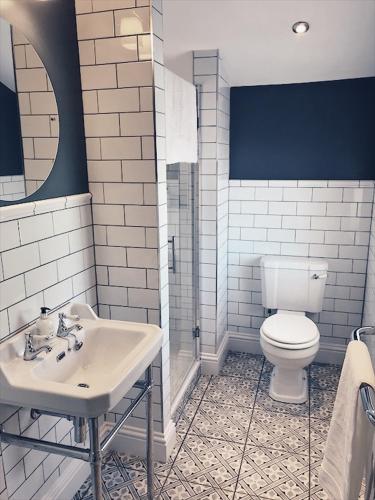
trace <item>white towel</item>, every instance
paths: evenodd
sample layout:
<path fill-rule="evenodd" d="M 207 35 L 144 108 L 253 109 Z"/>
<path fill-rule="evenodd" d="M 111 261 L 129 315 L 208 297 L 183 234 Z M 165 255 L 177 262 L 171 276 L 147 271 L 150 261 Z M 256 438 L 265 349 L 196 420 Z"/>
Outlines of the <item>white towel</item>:
<path fill-rule="evenodd" d="M 196 90 L 195 86 L 169 70 L 165 70 L 165 88 L 166 122 L 166 156 L 167 164 L 172 164 L 182 162 L 193 163 L 197 162 L 198 143 L 196 99 Z"/>
<path fill-rule="evenodd" d="M 371 447 L 373 432 L 373 427 L 364 413 L 358 387 L 363 382 L 370 384 L 375 388 L 375 376 L 368 350 L 364 342 L 358 341 L 351 341 L 348 346 L 342 370 L 326 445 L 325 453 L 320 473 L 320 483 L 331 500 L 354 500 L 358 499 L 365 466 L 371 452 Z"/>

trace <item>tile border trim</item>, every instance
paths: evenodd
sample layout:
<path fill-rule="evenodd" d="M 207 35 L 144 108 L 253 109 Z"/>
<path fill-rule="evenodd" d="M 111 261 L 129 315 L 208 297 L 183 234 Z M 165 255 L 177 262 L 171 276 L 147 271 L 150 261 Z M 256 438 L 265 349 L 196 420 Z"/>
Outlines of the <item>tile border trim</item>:
<path fill-rule="evenodd" d="M 53 211 L 89 204 L 92 197 L 91 193 L 85 193 L 81 194 L 68 196 L 37 201 L 28 203 L 11 205 L 0 207 L 0 222 L 4 222 Z"/>

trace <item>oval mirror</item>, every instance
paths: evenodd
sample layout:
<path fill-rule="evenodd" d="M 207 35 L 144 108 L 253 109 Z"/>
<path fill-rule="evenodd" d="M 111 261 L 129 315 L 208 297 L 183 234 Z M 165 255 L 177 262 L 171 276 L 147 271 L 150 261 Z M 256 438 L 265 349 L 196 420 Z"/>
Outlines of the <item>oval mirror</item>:
<path fill-rule="evenodd" d="M 29 41 L 13 26 L 8 23 L 4 18 L 0 17 L 0 199 L 6 201 L 18 200 L 31 195 L 42 185 L 49 175 L 54 164 L 57 152 L 59 137 L 59 119 L 55 94 L 46 69 L 37 53 Z"/>

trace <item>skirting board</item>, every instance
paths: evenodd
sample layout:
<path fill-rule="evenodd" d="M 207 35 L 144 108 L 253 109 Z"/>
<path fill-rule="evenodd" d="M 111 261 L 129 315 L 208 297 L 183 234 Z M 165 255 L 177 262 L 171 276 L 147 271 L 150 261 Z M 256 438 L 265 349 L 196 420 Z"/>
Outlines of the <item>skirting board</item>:
<path fill-rule="evenodd" d="M 182 386 L 178 392 L 171 406 L 171 410 L 170 412 L 173 417 L 174 414 L 185 397 L 187 391 L 194 380 L 200 367 L 200 361 L 195 361 L 184 381 Z"/>
<path fill-rule="evenodd" d="M 41 498 L 41 500 L 66 500 L 72 498 L 90 474 L 90 467 L 89 463 L 78 459 L 71 459 L 71 461 L 64 471 L 54 482 L 52 486 Z"/>
<path fill-rule="evenodd" d="M 90 466 L 87 462 L 76 459 L 71 459 L 71 461 L 62 474 L 56 480 L 53 485 L 46 494 L 41 497 L 40 500 L 66 500 L 73 497 L 77 491 L 90 474 Z M 111 449 L 144 458 L 145 456 L 146 431 L 142 429 L 130 426 L 124 426 L 118 433 L 112 442 Z M 170 420 L 167 426 L 165 433 L 158 432 L 154 432 L 154 440 L 153 455 L 155 460 L 162 462 L 166 462 L 170 455 L 176 443 L 176 430 L 174 422 Z M 101 435 L 103 438 L 115 424 L 109 422 L 104 422 L 101 427 Z"/>
<path fill-rule="evenodd" d="M 137 456 L 143 458 L 146 456 L 146 430 L 133 426 L 125 425 L 118 433 L 112 442 L 111 449 L 131 455 Z M 155 460 L 165 463 L 168 459 L 176 443 L 176 430 L 175 423 L 170 419 L 164 433 L 154 431 L 154 436 L 153 455 Z M 106 421 L 104 425 L 107 432 L 114 426 L 114 424 Z"/>
<path fill-rule="evenodd" d="M 258 335 L 254 334 L 248 334 L 236 332 L 227 332 L 228 336 L 228 350 L 255 354 L 262 354 Z M 346 350 L 346 346 L 340 344 L 325 342 L 321 342 L 319 351 L 315 359 L 315 362 L 335 364 L 342 364 Z"/>
<path fill-rule="evenodd" d="M 215 354 L 201 352 L 201 373 L 204 375 L 218 375 L 224 363 L 228 347 L 228 332 L 224 336 L 220 346 L 218 350 Z"/>

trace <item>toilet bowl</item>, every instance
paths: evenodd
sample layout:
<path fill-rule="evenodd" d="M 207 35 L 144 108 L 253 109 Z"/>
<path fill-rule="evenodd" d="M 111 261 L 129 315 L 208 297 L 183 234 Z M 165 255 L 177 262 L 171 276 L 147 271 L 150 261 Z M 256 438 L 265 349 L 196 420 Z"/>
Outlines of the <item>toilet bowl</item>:
<path fill-rule="evenodd" d="M 274 366 L 271 377 L 269 391 L 270 396 L 275 400 L 288 403 L 304 403 L 308 398 L 308 387 L 307 374 L 305 368 L 314 360 L 319 348 L 319 331 L 314 322 L 305 316 L 303 312 L 283 311 L 277 311 L 277 313 L 267 318 L 263 323 L 260 329 L 260 344 L 266 358 Z"/>

